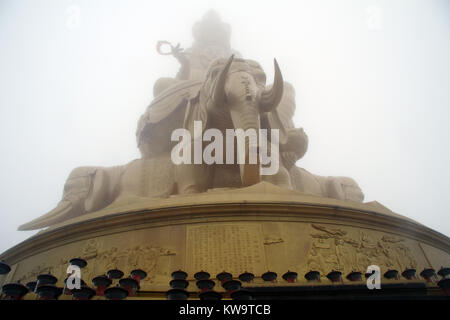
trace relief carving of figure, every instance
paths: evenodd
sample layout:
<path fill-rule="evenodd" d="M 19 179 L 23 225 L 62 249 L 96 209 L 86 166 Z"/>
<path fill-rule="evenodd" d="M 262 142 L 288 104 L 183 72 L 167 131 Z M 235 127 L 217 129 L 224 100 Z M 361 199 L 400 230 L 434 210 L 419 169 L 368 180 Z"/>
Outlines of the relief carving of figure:
<path fill-rule="evenodd" d="M 324 274 L 328 273 L 332 270 L 338 270 L 344 273 L 348 273 L 352 271 L 357 271 L 364 272 L 368 266 L 374 264 L 379 266 L 384 270 L 392 269 L 401 270 L 417 266 L 417 263 L 409 247 L 403 243 L 406 240 L 396 237 L 385 235 L 378 239 L 374 236 L 361 231 L 359 238 L 351 237 L 346 230 L 339 229 L 317 224 L 312 224 L 313 232 L 311 233 L 312 243 L 307 259 L 307 267 L 311 270 L 316 270 Z"/>

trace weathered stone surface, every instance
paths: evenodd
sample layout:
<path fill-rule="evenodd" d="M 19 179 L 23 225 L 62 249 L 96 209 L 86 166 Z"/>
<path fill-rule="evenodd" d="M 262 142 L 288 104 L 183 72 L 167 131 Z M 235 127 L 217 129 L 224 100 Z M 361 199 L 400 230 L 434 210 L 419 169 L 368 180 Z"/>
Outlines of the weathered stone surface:
<path fill-rule="evenodd" d="M 401 271 L 407 268 L 423 269 L 450 266 L 450 238 L 392 211 L 377 202 L 363 203 L 363 194 L 356 181 L 347 177 L 322 177 L 294 165 L 307 152 L 308 138 L 304 131 L 295 127 L 292 119 L 295 111 L 295 92 L 293 86 L 284 81 L 276 62 L 274 84 L 267 86 L 265 73 L 257 62 L 241 58 L 229 45 L 230 28 L 214 13 L 210 13 L 193 28 L 195 43 L 185 51 L 176 46 L 170 49 L 182 66 L 176 78 L 161 78 L 154 85 L 155 98 L 138 122 L 136 137 L 142 157 L 122 166 L 106 168 L 98 167 L 81 167 L 73 170 L 66 182 L 63 198 L 56 208 L 45 215 L 22 226 L 22 230 L 48 228 L 0 255 L 12 266 L 12 272 L 0 279 L 0 284 L 19 280 L 24 283 L 35 279 L 39 273 L 50 272 L 58 277 L 61 286 L 70 258 L 83 257 L 88 263 L 81 276 L 88 283 L 96 276 L 106 273 L 110 269 L 119 268 L 127 274 L 134 269 L 144 269 L 148 275 L 141 283 L 141 291 L 162 292 L 167 291 L 171 272 L 180 269 L 187 271 L 192 282 L 194 273 L 203 270 L 211 273 L 212 277 L 225 270 L 237 277 L 240 273 L 251 272 L 256 275 L 255 284 L 262 283 L 261 274 L 269 270 L 282 274 L 289 270 L 299 272 L 299 282 L 306 281 L 302 276 L 310 270 L 319 271 L 323 276 L 332 270 L 340 271 L 345 275 L 353 271 L 364 273 L 368 265 L 379 265 L 383 273 L 391 268 Z M 170 139 L 171 131 L 182 127 L 192 132 L 194 120 L 203 120 L 203 128 L 216 128 L 222 132 L 229 128 L 264 128 L 280 130 L 280 171 L 272 176 L 260 176 L 259 168 L 248 164 L 174 165 L 170 155 L 174 144 Z M 163 46 L 169 44 L 163 41 L 158 48 L 164 55 Z"/>
<path fill-rule="evenodd" d="M 295 128 L 293 121 L 295 109 L 295 91 L 292 85 L 284 81 L 278 65 L 275 60 L 275 77 L 272 85 L 266 85 L 266 73 L 256 61 L 241 58 L 239 53 L 230 48 L 230 26 L 222 21 L 216 13 L 211 10 L 193 28 L 194 41 L 193 46 L 185 50 L 164 41 L 158 44 L 158 52 L 175 56 L 182 66 L 176 78 L 159 78 L 155 84 L 153 101 L 139 120 L 136 135 L 142 158 L 131 161 L 127 165 L 109 168 L 93 167 L 82 167 L 74 169 L 65 184 L 63 199 L 56 208 L 43 216 L 21 226 L 20 230 L 39 229 L 106 208 L 116 208 L 143 198 L 161 198 L 188 193 L 201 193 L 216 188 L 239 188 L 257 183 L 263 180 L 287 189 L 293 189 L 335 199 L 362 202 L 363 194 L 355 181 L 344 177 L 319 177 L 295 166 L 295 162 L 307 153 L 308 137 L 302 129 Z M 245 164 L 175 165 L 171 161 L 171 152 L 176 143 L 170 140 L 174 129 L 185 128 L 194 135 L 193 124 L 198 120 L 202 121 L 202 129 L 215 128 L 225 135 L 226 129 L 278 129 L 280 142 L 279 168 L 277 174 L 261 176 L 259 165 Z M 224 154 L 232 152 L 236 155 L 239 150 L 224 148 Z M 244 152 L 247 160 L 249 151 L 247 146 Z M 168 45 L 170 51 L 165 51 Z"/>

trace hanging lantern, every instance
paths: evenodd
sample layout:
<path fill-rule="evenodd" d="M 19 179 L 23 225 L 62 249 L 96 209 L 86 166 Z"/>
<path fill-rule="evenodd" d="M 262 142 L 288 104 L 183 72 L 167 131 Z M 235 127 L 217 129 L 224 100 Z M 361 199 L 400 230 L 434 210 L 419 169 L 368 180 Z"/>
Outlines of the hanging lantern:
<path fill-rule="evenodd" d="M 215 277 L 221 282 L 222 285 L 225 281 L 231 280 L 232 278 L 232 274 L 224 271 L 220 273 Z"/>
<path fill-rule="evenodd" d="M 239 289 L 239 290 L 232 292 L 231 295 L 230 295 L 233 300 L 252 300 L 253 298 L 251 292 L 247 290 L 243 289 Z"/>
<path fill-rule="evenodd" d="M 201 292 L 199 295 L 200 300 L 209 301 L 217 301 L 222 299 L 222 294 L 218 292 L 212 290 L 208 290 L 208 291 Z"/>
<path fill-rule="evenodd" d="M 214 288 L 215 284 L 215 282 L 209 279 L 201 279 L 203 280 L 198 280 L 196 283 L 197 286 L 201 291 L 202 292 L 206 291 L 211 290 Z"/>
<path fill-rule="evenodd" d="M 449 275 L 450 277 L 450 269 L 449 267 L 443 268 L 445 267 L 440 267 L 442 268 L 438 271 L 438 275 L 439 275 L 444 279 L 448 277 Z"/>
<path fill-rule="evenodd" d="M 10 266 L 3 261 L 0 261 L 0 275 L 3 275 L 9 273 L 11 270 Z"/>
<path fill-rule="evenodd" d="M 395 279 L 398 280 L 399 278 L 399 272 L 397 270 L 393 269 L 386 271 L 384 275 L 385 278 L 391 280 L 391 279 Z"/>
<path fill-rule="evenodd" d="M 353 282 L 354 281 L 362 281 L 362 276 L 361 272 L 353 271 L 346 276 L 346 277 L 348 280 Z"/>
<path fill-rule="evenodd" d="M 79 289 L 73 289 L 72 292 L 72 296 L 74 300 L 89 300 L 96 295 L 96 291 L 85 285 L 84 285 Z"/>
<path fill-rule="evenodd" d="M 431 268 L 427 268 L 429 269 L 424 269 L 420 274 L 420 276 L 424 278 L 427 282 L 433 282 L 433 280 L 436 276 L 435 270 Z"/>
<path fill-rule="evenodd" d="M 146 278 L 147 274 L 146 272 L 140 269 L 132 270 L 130 274 L 132 278 L 138 282 L 139 285 L 140 283 L 140 281 Z"/>
<path fill-rule="evenodd" d="M 186 291 L 182 289 L 170 289 L 170 290 L 166 292 L 167 298 L 169 300 L 187 300 L 189 293 Z"/>
<path fill-rule="evenodd" d="M 236 291 L 240 289 L 241 289 L 241 283 L 240 281 L 229 279 L 231 280 L 227 280 L 222 283 L 222 287 L 226 290 L 226 297 L 231 297 L 231 294 Z"/>
<path fill-rule="evenodd" d="M 414 279 L 415 277 L 416 279 L 416 270 L 411 268 L 410 269 L 406 269 L 402 272 L 402 276 L 407 279 L 410 280 Z"/>
<path fill-rule="evenodd" d="M 104 275 L 103 275 L 95 277 L 92 281 L 93 285 L 97 288 L 96 293 L 96 295 L 100 296 L 104 296 L 104 292 L 106 288 L 110 286 L 112 282 L 111 279 Z"/>
<path fill-rule="evenodd" d="M 171 275 L 173 280 L 185 280 L 187 278 L 188 274 L 185 272 L 181 270 L 177 270 L 179 271 L 174 271 Z"/>
<path fill-rule="evenodd" d="M 201 271 L 194 274 L 194 278 L 197 280 L 206 280 L 210 278 L 210 274 L 209 273 L 204 271 Z"/>
<path fill-rule="evenodd" d="M 104 292 L 104 296 L 109 300 L 121 300 L 125 299 L 128 295 L 128 291 L 124 289 L 119 286 L 114 286 L 116 287 L 111 287 L 105 290 Z"/>
<path fill-rule="evenodd" d="M 181 279 L 174 279 L 176 280 L 171 280 L 169 284 L 172 289 L 184 289 L 188 287 L 189 283 L 187 280 Z"/>
<path fill-rule="evenodd" d="M 57 300 L 60 295 L 61 295 L 63 290 L 62 289 L 50 284 L 46 284 L 44 285 L 40 285 L 36 288 L 36 292 L 39 298 L 39 300 Z"/>
<path fill-rule="evenodd" d="M 51 286 L 56 284 L 58 279 L 49 273 L 47 274 L 41 274 L 37 276 L 37 281 L 35 289 L 36 294 L 37 292 L 37 291 L 40 286 L 49 285 Z"/>
<path fill-rule="evenodd" d="M 297 281 L 298 273 L 289 271 L 284 274 L 283 274 L 282 278 L 288 282 L 289 283 L 293 283 Z"/>
<path fill-rule="evenodd" d="M 222 283 L 222 287 L 228 292 L 232 292 L 240 289 L 241 287 L 241 282 L 236 280 L 228 280 Z"/>
<path fill-rule="evenodd" d="M 310 282 L 313 281 L 317 281 L 320 282 L 320 272 L 312 270 L 310 271 L 303 276 Z"/>
<path fill-rule="evenodd" d="M 277 278 L 277 274 L 274 272 L 269 271 L 267 272 L 262 275 L 262 279 L 265 281 L 275 282 Z"/>
<path fill-rule="evenodd" d="M 120 279 L 122 278 L 124 274 L 121 270 L 117 269 L 112 269 L 107 272 L 108 279 L 109 277 L 112 280 L 116 279 Z"/>
<path fill-rule="evenodd" d="M 332 282 L 334 283 L 337 282 L 342 282 L 342 273 L 340 271 L 336 271 L 334 270 L 327 274 L 327 278 Z"/>
<path fill-rule="evenodd" d="M 83 269 L 87 264 L 86 260 L 85 260 L 81 258 L 74 258 L 70 260 L 69 263 L 71 265 L 77 266 L 81 269 Z"/>
<path fill-rule="evenodd" d="M 443 278 L 445 279 L 441 279 L 438 283 L 438 286 L 442 289 L 447 296 L 450 296 L 450 278 Z"/>
<path fill-rule="evenodd" d="M 242 273 L 238 278 L 243 282 L 245 282 L 249 283 L 253 281 L 254 279 L 254 274 L 247 272 Z"/>
<path fill-rule="evenodd" d="M 14 283 L 9 283 L 2 286 L 2 292 L 7 296 L 7 300 L 21 300 L 29 291 L 29 289 L 25 286 L 20 283 L 21 282 L 18 282 Z"/>
<path fill-rule="evenodd" d="M 123 288 L 128 291 L 128 296 L 134 296 L 139 287 L 139 285 L 138 281 L 134 280 L 134 279 L 130 277 L 128 278 L 121 279 L 119 282 L 119 285 Z"/>

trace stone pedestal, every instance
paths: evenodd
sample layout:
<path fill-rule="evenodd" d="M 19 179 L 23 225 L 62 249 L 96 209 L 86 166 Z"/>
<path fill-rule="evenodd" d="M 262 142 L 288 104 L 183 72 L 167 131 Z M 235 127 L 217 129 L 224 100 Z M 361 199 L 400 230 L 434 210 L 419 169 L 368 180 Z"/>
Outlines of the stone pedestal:
<path fill-rule="evenodd" d="M 34 280 L 38 274 L 50 272 L 59 279 L 58 285 L 62 286 L 69 260 L 79 256 L 89 263 L 82 271 L 82 277 L 90 286 L 92 278 L 115 268 L 121 269 L 127 275 L 134 269 L 143 269 L 148 275 L 141 283 L 141 291 L 154 292 L 164 292 L 168 290 L 172 272 L 179 269 L 188 272 L 188 280 L 193 280 L 194 273 L 203 270 L 209 272 L 214 279 L 216 274 L 225 270 L 237 278 L 243 272 L 252 272 L 255 276 L 254 285 L 262 282 L 261 275 L 268 270 L 278 273 L 278 282 L 285 282 L 280 276 L 289 270 L 298 272 L 298 282 L 307 282 L 303 275 L 311 270 L 320 271 L 324 283 L 329 284 L 325 276 L 332 270 L 340 270 L 346 283 L 345 275 L 353 271 L 365 272 L 369 265 L 378 265 L 383 273 L 392 268 L 400 272 L 408 268 L 415 268 L 419 274 L 424 268 L 433 268 L 437 271 L 443 266 L 450 266 L 450 242 L 449 238 L 412 220 L 394 213 L 376 202 L 362 204 L 312 196 L 294 191 L 282 189 L 268 183 L 261 183 L 247 188 L 227 190 L 223 189 L 189 196 L 176 196 L 166 199 L 130 198 L 123 200 L 122 204 L 73 219 L 47 229 L 6 251 L 0 257 L 12 266 L 12 271 L 0 281 L 4 283 L 19 280 L 23 283 Z M 194 284 L 187 289 L 197 291 Z"/>

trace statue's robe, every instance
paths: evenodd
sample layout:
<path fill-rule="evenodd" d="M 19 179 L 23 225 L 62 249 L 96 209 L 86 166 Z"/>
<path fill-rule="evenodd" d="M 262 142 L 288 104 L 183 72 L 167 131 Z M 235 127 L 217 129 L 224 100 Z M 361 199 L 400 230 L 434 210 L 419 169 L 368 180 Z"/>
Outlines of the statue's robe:
<path fill-rule="evenodd" d="M 161 92 L 152 102 L 139 120 L 136 135 L 138 146 L 144 157 L 152 157 L 159 156 L 164 153 L 169 154 L 176 142 L 171 141 L 171 134 L 176 129 L 185 128 L 191 131 L 191 136 L 193 136 L 193 123 L 195 120 L 202 121 L 204 130 L 207 120 L 207 110 L 199 105 L 198 97 L 202 82 L 193 80 L 187 80 L 183 81 L 179 81 Z"/>

